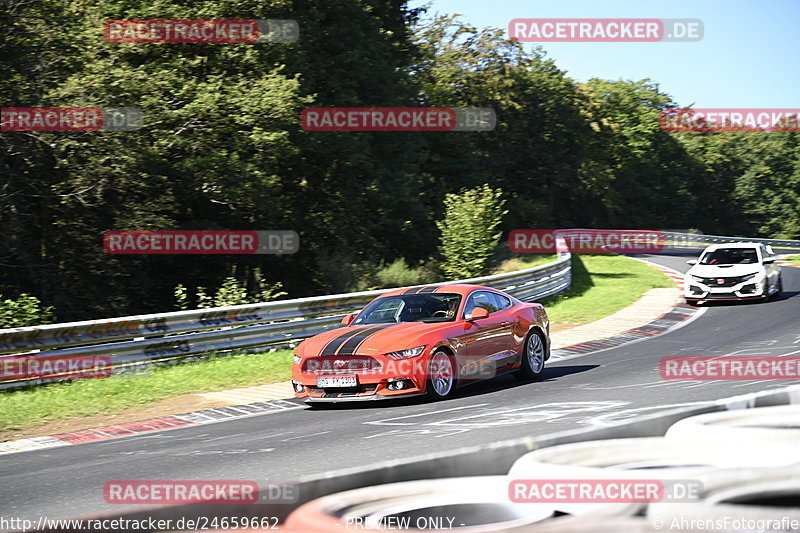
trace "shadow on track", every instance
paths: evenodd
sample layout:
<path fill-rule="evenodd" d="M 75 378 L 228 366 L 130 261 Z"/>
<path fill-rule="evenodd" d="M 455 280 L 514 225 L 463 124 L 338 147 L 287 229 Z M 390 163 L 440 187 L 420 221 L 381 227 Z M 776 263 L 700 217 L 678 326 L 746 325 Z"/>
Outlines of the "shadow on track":
<path fill-rule="evenodd" d="M 510 375 L 506 375 L 483 381 L 468 384 L 457 390 L 452 397 L 446 400 L 435 402 L 431 401 L 424 396 L 359 402 L 323 403 L 315 404 L 314 410 L 353 410 L 374 409 L 427 404 L 432 406 L 441 405 L 446 405 L 451 401 L 464 398 L 477 397 L 485 394 L 524 387 L 534 387 L 541 382 L 549 382 L 561 377 L 597 369 L 601 365 L 564 365 L 555 367 L 546 367 L 538 380 L 520 381 Z"/>

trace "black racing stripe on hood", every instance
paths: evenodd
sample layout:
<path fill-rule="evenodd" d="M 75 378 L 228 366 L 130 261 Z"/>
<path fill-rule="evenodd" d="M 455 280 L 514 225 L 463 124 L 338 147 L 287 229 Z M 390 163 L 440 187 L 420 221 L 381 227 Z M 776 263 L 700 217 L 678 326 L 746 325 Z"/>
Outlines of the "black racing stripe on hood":
<path fill-rule="evenodd" d="M 425 287 L 418 292 L 419 293 L 431 293 L 435 291 L 440 287 L 437 286 L 427 286 L 429 287 Z"/>
<path fill-rule="evenodd" d="M 357 329 L 348 331 L 336 337 L 327 343 L 323 348 L 320 353 L 320 355 L 334 355 L 336 351 L 347 339 L 359 334 L 362 331 L 366 328 L 359 328 Z"/>
<path fill-rule="evenodd" d="M 415 294 L 422 288 L 420 287 L 413 287 L 404 291 L 402 294 Z"/>
<path fill-rule="evenodd" d="M 379 326 L 373 327 L 360 331 L 358 335 L 352 337 L 346 341 L 336 355 L 354 355 L 362 343 L 368 338 L 379 331 L 383 330 L 398 324 L 385 324 Z"/>

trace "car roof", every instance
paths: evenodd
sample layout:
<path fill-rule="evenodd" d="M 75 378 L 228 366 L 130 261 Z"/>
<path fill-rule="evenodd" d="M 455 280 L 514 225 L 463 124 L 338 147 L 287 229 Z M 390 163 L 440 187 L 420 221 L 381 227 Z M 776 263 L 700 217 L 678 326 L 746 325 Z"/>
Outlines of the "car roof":
<path fill-rule="evenodd" d="M 734 242 L 730 243 L 721 243 L 708 246 L 704 251 L 713 251 L 719 248 L 758 248 L 762 245 L 760 243 L 752 242 Z"/>
<path fill-rule="evenodd" d="M 407 287 L 391 290 L 381 295 L 380 297 L 407 294 L 413 294 L 425 289 L 428 289 L 422 294 L 429 293 L 455 293 L 464 296 L 476 289 L 490 290 L 502 292 L 490 287 L 467 284 L 448 284 L 444 285 L 424 285 L 412 287 Z"/>

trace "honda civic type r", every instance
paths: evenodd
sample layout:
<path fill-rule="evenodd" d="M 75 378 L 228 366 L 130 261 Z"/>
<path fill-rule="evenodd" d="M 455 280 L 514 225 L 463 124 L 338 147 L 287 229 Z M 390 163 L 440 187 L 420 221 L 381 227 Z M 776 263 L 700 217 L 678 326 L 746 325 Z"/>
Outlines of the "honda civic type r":
<path fill-rule="evenodd" d="M 310 403 L 372 400 L 421 395 L 437 400 L 449 397 L 458 386 L 511 372 L 520 379 L 534 379 L 539 377 L 550 354 L 549 319 L 542 304 L 524 302 L 493 288 L 463 284 L 446 285 L 398 289 L 379 296 L 359 312 L 345 316 L 341 322 L 346 326 L 305 339 L 296 347 L 292 369 L 292 380 L 296 397 Z"/>
<path fill-rule="evenodd" d="M 693 267 L 685 274 L 684 285 L 684 298 L 689 305 L 708 300 L 730 300 L 765 299 L 782 292 L 782 283 L 780 267 L 776 262 L 777 258 L 770 247 L 759 243 L 727 243 L 709 246 L 702 252 L 699 261 L 692 260 L 687 262 Z"/>

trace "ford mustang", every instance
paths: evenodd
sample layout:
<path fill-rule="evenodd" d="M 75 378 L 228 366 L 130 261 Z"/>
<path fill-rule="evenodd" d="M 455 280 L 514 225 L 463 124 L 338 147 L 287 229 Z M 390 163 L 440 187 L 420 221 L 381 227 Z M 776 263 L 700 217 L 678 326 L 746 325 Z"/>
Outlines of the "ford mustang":
<path fill-rule="evenodd" d="M 296 347 L 292 369 L 292 381 L 296 396 L 310 403 L 372 400 L 424 394 L 435 401 L 447 398 L 461 385 L 511 372 L 523 381 L 540 377 L 550 353 L 549 320 L 542 304 L 523 302 L 494 288 L 462 284 L 397 289 L 379 296 L 359 312 L 347 315 L 342 320 L 343 327 L 306 339 Z"/>

